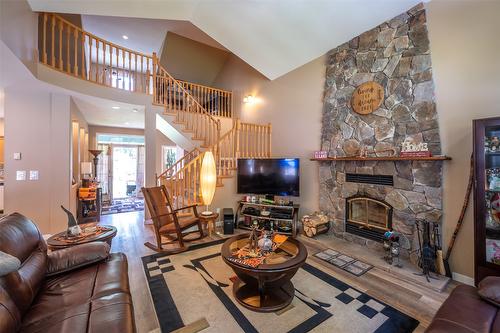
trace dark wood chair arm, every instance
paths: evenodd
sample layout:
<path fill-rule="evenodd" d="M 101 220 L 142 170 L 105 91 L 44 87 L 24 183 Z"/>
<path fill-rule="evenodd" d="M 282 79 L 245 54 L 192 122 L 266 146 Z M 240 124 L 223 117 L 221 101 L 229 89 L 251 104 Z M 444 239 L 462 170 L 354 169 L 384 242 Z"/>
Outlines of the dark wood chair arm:
<path fill-rule="evenodd" d="M 173 210 L 174 213 L 175 211 L 175 213 L 179 211 L 185 210 L 191 208 L 193 209 L 193 214 L 194 212 L 195 217 L 198 217 L 197 206 L 199 205 L 195 204 L 191 204 L 193 205 L 190 205 Z"/>

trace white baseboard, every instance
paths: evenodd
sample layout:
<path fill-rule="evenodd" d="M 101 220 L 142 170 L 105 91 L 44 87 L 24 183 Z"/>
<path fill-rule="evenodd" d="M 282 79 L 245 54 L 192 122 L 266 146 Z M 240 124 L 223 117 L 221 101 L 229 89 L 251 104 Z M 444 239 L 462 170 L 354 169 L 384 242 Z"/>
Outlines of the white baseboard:
<path fill-rule="evenodd" d="M 452 279 L 458 282 L 469 285 L 474 286 L 474 279 L 468 276 L 454 272 L 452 272 Z"/>

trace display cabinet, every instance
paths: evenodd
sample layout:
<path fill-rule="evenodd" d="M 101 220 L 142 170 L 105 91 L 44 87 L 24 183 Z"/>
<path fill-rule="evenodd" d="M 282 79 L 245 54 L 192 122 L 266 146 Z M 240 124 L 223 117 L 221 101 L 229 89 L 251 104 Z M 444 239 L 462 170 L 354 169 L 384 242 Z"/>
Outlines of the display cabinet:
<path fill-rule="evenodd" d="M 480 119 L 473 121 L 474 139 L 474 166 L 475 186 L 474 190 L 475 256 L 475 284 L 477 285 L 484 277 L 493 275 L 500 276 L 500 117 L 496 118 Z"/>

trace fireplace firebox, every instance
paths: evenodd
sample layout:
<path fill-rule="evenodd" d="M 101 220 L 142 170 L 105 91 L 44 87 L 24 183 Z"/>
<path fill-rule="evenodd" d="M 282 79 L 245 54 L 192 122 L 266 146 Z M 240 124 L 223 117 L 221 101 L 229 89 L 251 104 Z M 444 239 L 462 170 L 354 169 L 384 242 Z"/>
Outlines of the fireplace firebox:
<path fill-rule="evenodd" d="M 392 228 L 392 214 L 393 208 L 385 202 L 364 196 L 355 196 L 346 199 L 346 210 L 345 226 L 346 232 L 380 242 L 382 242 L 384 233 Z"/>

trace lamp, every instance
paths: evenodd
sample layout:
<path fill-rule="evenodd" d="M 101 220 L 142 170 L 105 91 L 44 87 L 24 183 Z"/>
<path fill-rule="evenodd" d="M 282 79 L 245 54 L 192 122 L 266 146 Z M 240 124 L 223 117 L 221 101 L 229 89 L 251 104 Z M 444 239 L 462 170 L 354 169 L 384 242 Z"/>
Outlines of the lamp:
<path fill-rule="evenodd" d="M 201 195 L 203 204 L 207 206 L 207 210 L 200 214 L 207 216 L 214 214 L 208 210 L 208 207 L 211 203 L 215 192 L 217 175 L 216 174 L 216 166 L 213 154 L 209 151 L 204 153 L 201 167 L 200 176 L 200 181 Z"/>
<path fill-rule="evenodd" d="M 103 150 L 89 150 L 90 153 L 94 156 L 93 160 L 94 168 L 94 176 L 96 179 L 97 175 L 98 157 L 98 155 L 100 155 L 102 151 Z"/>

